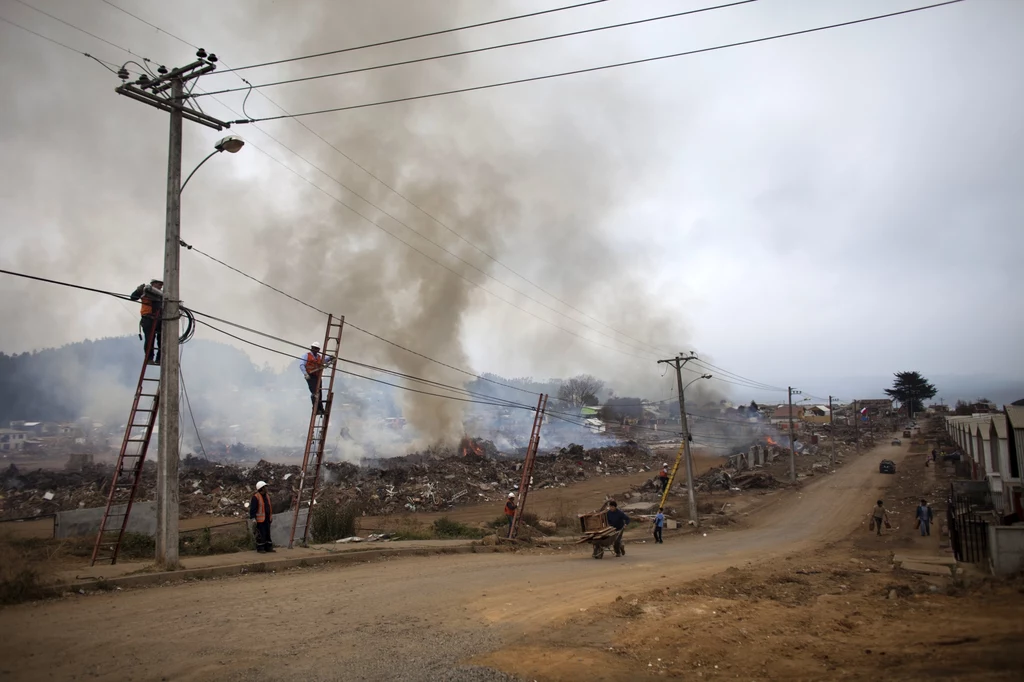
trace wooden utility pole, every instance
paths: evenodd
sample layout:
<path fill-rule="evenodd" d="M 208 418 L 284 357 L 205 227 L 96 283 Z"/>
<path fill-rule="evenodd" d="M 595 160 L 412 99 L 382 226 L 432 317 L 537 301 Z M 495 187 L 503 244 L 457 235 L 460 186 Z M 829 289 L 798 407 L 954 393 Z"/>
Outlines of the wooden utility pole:
<path fill-rule="evenodd" d="M 795 461 L 795 433 L 793 417 L 793 407 L 792 398 L 793 394 L 803 394 L 800 390 L 793 389 L 792 387 L 788 387 L 789 421 L 790 443 L 790 467 L 791 481 L 795 482 L 797 479 Z"/>
<path fill-rule="evenodd" d="M 855 431 L 855 448 L 858 455 L 859 453 L 859 424 L 860 414 L 857 408 L 858 406 L 858 401 L 854 399 L 853 404 L 853 416 Z"/>
<path fill-rule="evenodd" d="M 695 496 L 692 457 L 690 446 L 690 436 L 685 409 L 684 394 L 684 388 L 681 375 L 682 368 L 686 362 L 696 358 L 696 354 L 692 353 L 685 357 L 680 354 L 674 358 L 666 360 L 659 360 L 658 364 L 664 363 L 673 366 L 676 370 L 683 443 L 689 511 L 689 517 L 696 527 L 700 525 Z"/>
<path fill-rule="evenodd" d="M 156 502 L 156 562 L 159 567 L 172 570 L 178 568 L 179 494 L 178 468 L 179 460 L 179 320 L 180 298 L 179 275 L 180 251 L 180 214 L 182 135 L 183 119 L 220 130 L 230 125 L 187 105 L 190 96 L 185 89 L 186 84 L 216 69 L 217 56 L 198 49 L 195 62 L 170 70 L 160 66 L 155 76 L 144 74 L 129 83 L 129 73 L 124 66 L 116 74 L 125 82 L 116 89 L 117 93 L 169 113 L 170 118 L 164 254 L 163 297 L 160 356 L 159 425 Z"/>
<path fill-rule="evenodd" d="M 831 449 L 830 460 L 831 467 L 834 467 L 836 462 L 835 453 L 835 447 L 836 437 L 834 425 L 834 419 L 833 398 L 830 394 L 829 399 L 830 432 Z"/>

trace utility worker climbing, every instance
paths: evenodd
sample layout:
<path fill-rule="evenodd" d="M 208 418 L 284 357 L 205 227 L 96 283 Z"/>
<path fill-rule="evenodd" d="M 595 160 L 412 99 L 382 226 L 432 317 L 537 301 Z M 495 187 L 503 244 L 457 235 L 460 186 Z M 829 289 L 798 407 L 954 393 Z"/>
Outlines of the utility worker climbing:
<path fill-rule="evenodd" d="M 663 463 L 662 467 L 658 475 L 658 480 L 661 492 L 664 492 L 668 484 L 669 474 L 668 463 Z"/>
<path fill-rule="evenodd" d="M 511 492 L 508 495 L 504 509 L 504 513 L 507 519 L 508 525 L 507 537 L 511 537 L 513 522 L 517 507 L 515 500 L 515 494 Z"/>
<path fill-rule="evenodd" d="M 249 519 L 255 522 L 255 533 L 257 553 L 276 552 L 273 546 L 271 538 L 272 505 L 267 488 L 267 482 L 259 481 L 256 485 L 256 491 L 250 501 L 249 508 Z"/>
<path fill-rule="evenodd" d="M 140 339 L 144 339 L 147 361 L 153 364 L 160 364 L 163 295 L 162 291 L 163 281 L 154 278 L 149 284 L 140 284 L 130 296 L 131 300 L 141 302 Z"/>
<path fill-rule="evenodd" d="M 307 383 L 310 393 L 312 405 L 317 409 L 318 414 L 324 415 L 325 411 L 321 395 L 320 384 L 322 369 L 329 364 L 333 363 L 335 359 L 320 352 L 320 345 L 317 341 L 310 344 L 310 350 L 300 361 L 300 368 Z"/>

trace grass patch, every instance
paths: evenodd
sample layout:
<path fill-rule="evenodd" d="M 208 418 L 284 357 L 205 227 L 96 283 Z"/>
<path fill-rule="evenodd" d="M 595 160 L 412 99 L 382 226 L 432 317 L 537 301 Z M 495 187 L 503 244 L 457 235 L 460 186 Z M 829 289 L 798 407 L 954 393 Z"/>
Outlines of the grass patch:
<path fill-rule="evenodd" d="M 313 508 L 310 526 L 311 535 L 314 542 L 321 543 L 330 542 L 355 535 L 358 513 L 354 504 L 342 504 L 335 500 L 322 500 Z"/>
<path fill-rule="evenodd" d="M 432 528 L 434 536 L 441 539 L 462 538 L 471 538 L 478 539 L 488 534 L 484 529 L 473 527 L 463 523 L 451 520 L 447 517 L 443 517 L 434 521 Z"/>
<path fill-rule="evenodd" d="M 8 605 L 41 598 L 47 595 L 47 590 L 40 582 L 38 572 L 28 568 L 20 570 L 9 577 L 0 581 L 0 604 Z"/>

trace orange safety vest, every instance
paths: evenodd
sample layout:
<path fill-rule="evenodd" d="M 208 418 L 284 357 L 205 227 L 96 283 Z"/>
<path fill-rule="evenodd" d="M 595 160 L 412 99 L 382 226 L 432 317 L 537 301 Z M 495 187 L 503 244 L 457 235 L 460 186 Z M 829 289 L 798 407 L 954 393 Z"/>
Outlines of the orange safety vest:
<path fill-rule="evenodd" d="M 668 478 L 668 472 L 667 468 L 662 468 L 659 473 L 659 477 L 664 478 Z"/>
<path fill-rule="evenodd" d="M 510 517 L 515 515 L 515 505 L 511 502 L 507 502 L 505 506 L 504 511 L 505 515 Z"/>
<path fill-rule="evenodd" d="M 313 374 L 320 371 L 324 365 L 323 354 L 316 356 L 311 352 L 307 352 L 305 360 L 305 370 L 307 374 Z"/>
<path fill-rule="evenodd" d="M 158 303 L 152 298 L 144 294 L 141 298 L 141 317 L 147 317 L 154 316 L 154 313 L 160 309 L 159 303 Z"/>
<path fill-rule="evenodd" d="M 272 509 L 268 499 L 266 501 L 264 494 L 258 491 L 254 496 L 257 505 L 256 520 L 257 523 L 270 522 L 272 518 Z"/>

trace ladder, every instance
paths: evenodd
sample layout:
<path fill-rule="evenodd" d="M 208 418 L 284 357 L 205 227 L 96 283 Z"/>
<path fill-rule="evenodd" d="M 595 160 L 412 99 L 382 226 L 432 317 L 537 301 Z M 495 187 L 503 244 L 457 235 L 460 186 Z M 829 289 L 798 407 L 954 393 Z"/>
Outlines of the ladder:
<path fill-rule="evenodd" d="M 142 475 L 143 465 L 156 421 L 159 405 L 160 367 L 149 362 L 151 348 L 147 349 L 131 410 L 112 480 L 104 513 L 91 557 L 90 567 L 101 561 L 116 564 L 120 546 L 128 525 L 129 517 Z"/>
<path fill-rule="evenodd" d="M 522 517 L 525 512 L 525 505 L 532 479 L 532 475 L 539 446 L 540 433 L 548 398 L 548 394 L 540 394 L 527 451 L 524 461 L 521 481 L 519 489 L 520 493 L 518 502 L 512 525 L 509 532 L 509 539 L 516 539 Z"/>
<path fill-rule="evenodd" d="M 298 489 L 295 496 L 291 529 L 289 536 L 288 549 L 293 548 L 298 530 L 300 546 L 308 545 L 308 534 L 320 476 L 334 394 L 333 391 L 344 323 L 344 316 L 337 317 L 329 315 L 322 352 L 324 356 L 333 358 L 333 362 L 325 363 L 320 373 L 318 391 L 318 400 L 312 405 L 309 425 Z M 302 508 L 303 496 L 308 493 L 307 516 L 300 525 L 300 513 Z M 319 411 L 317 402 L 322 403 L 324 408 L 322 415 Z"/>

